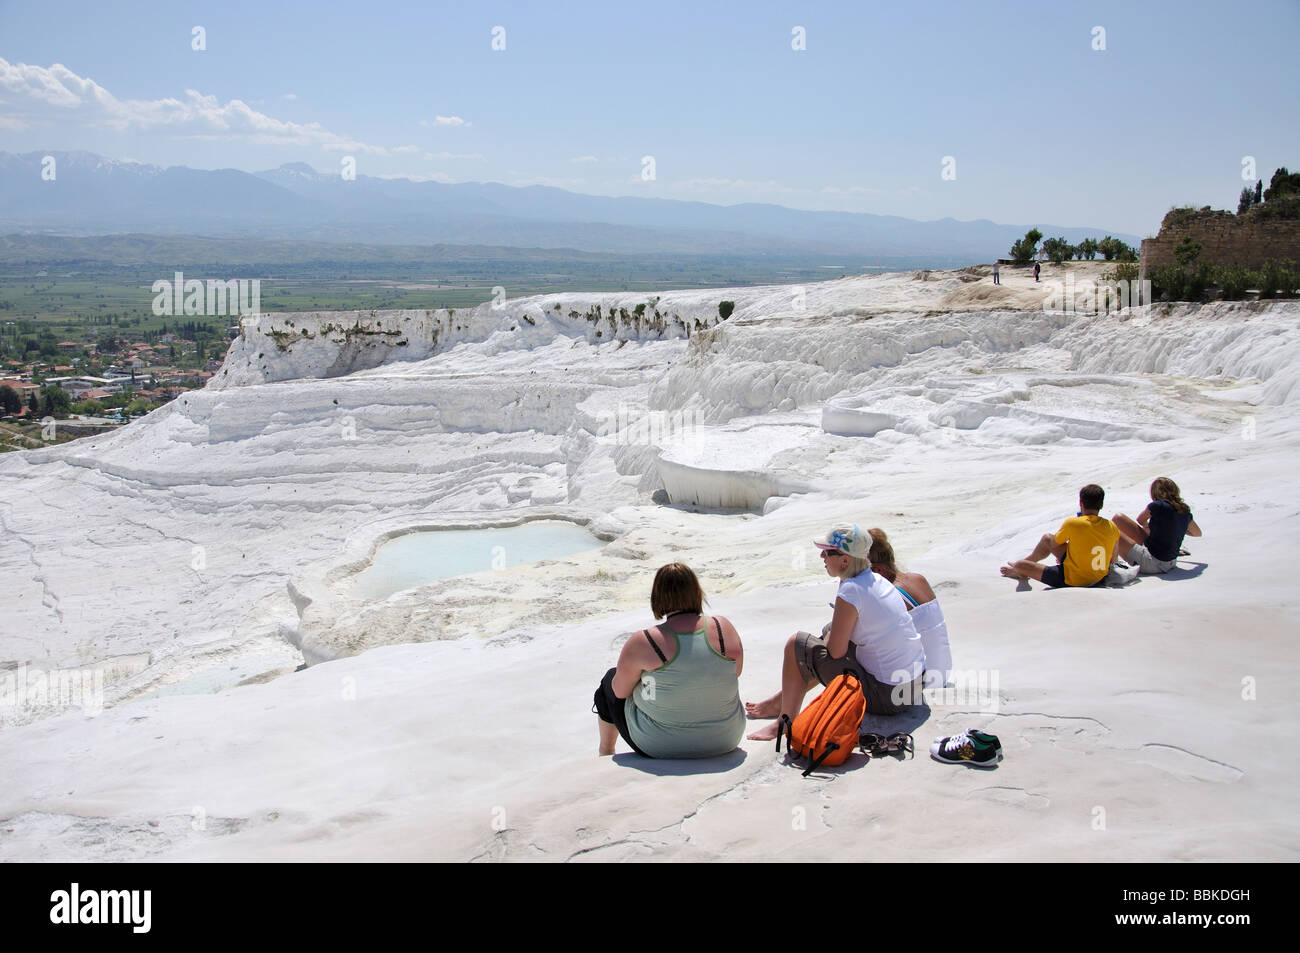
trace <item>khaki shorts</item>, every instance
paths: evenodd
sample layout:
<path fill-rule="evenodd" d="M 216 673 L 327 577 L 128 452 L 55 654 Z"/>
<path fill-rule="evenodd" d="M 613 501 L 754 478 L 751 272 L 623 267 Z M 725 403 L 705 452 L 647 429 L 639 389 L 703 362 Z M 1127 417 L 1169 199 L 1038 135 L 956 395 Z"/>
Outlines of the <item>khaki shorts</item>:
<path fill-rule="evenodd" d="M 1126 559 L 1130 564 L 1139 567 L 1140 574 L 1160 574 L 1165 573 L 1176 567 L 1176 560 L 1165 561 L 1156 559 L 1142 543 L 1133 545 Z"/>
<path fill-rule="evenodd" d="M 923 676 L 911 682 L 896 686 L 881 682 L 861 667 L 856 658 L 852 646 L 842 659 L 830 658 L 825 638 L 802 631 L 796 634 L 795 653 L 800 672 L 808 682 L 814 680 L 825 686 L 844 672 L 850 672 L 862 683 L 868 714 L 893 715 L 901 713 L 910 705 L 922 701 Z"/>

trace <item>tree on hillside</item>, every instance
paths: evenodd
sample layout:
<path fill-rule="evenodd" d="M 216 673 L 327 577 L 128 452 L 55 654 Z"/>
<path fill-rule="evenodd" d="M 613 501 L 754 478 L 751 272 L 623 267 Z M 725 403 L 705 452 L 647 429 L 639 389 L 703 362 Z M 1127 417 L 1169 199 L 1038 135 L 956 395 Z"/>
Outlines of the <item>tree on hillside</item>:
<path fill-rule="evenodd" d="M 1136 250 L 1122 241 L 1108 235 L 1098 243 L 1098 249 L 1106 261 L 1116 260 L 1121 261 L 1136 261 L 1138 257 Z"/>
<path fill-rule="evenodd" d="M 20 395 L 11 387 L 5 385 L 0 387 L 0 409 L 7 414 L 17 414 L 22 408 L 22 401 Z"/>
<path fill-rule="evenodd" d="M 1017 240 L 1011 247 L 1010 253 L 1015 263 L 1020 264 L 1028 264 L 1036 255 L 1038 242 L 1043 238 L 1042 233 L 1035 228 L 1031 228 L 1022 239 Z"/>
<path fill-rule="evenodd" d="M 1094 260 L 1098 251 L 1098 241 L 1093 238 L 1086 238 L 1079 243 L 1079 254 L 1081 259 Z"/>
<path fill-rule="evenodd" d="M 1237 214 L 1242 214 L 1248 210 L 1253 204 L 1253 192 L 1249 187 L 1244 186 L 1239 196 L 1239 201 L 1237 210 Z"/>
<path fill-rule="evenodd" d="M 1043 242 L 1043 251 L 1054 264 L 1060 264 L 1065 260 L 1070 257 L 1073 252 L 1073 246 L 1063 237 L 1054 237 Z"/>
<path fill-rule="evenodd" d="M 1264 202 L 1276 201 L 1291 195 L 1300 195 L 1300 173 L 1289 173 L 1286 167 L 1281 167 L 1275 171 L 1270 182 L 1269 188 L 1264 190 L 1262 194 Z M 1257 185 L 1262 185 L 1262 181 Z"/>
<path fill-rule="evenodd" d="M 51 386 L 42 387 L 41 416 L 53 416 L 66 415 L 71 405 L 71 400 L 68 394 L 59 387 Z"/>

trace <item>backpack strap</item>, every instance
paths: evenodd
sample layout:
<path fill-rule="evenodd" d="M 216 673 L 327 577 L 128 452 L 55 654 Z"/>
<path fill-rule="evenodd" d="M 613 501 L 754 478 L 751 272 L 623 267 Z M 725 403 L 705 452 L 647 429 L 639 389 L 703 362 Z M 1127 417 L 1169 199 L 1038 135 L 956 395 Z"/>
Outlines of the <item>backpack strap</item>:
<path fill-rule="evenodd" d="M 782 713 L 778 726 L 775 752 L 779 753 L 781 749 L 782 733 L 785 732 L 787 753 L 791 751 L 792 729 L 792 722 L 788 715 Z"/>
<path fill-rule="evenodd" d="M 664 665 L 668 665 L 668 660 L 662 651 L 650 635 L 648 629 L 642 631 L 646 639 L 654 650 Z"/>
<path fill-rule="evenodd" d="M 833 751 L 838 750 L 840 746 L 835 741 L 828 741 L 821 755 L 814 760 L 810 762 L 809 766 L 802 772 L 802 777 L 808 777 Z"/>

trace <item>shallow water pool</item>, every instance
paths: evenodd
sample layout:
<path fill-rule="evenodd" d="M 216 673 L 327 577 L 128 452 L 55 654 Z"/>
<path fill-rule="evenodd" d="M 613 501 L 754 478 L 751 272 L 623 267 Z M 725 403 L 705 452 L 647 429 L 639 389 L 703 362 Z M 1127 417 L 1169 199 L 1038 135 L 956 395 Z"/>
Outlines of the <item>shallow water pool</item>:
<path fill-rule="evenodd" d="M 382 545 L 376 552 L 369 567 L 351 577 L 348 587 L 348 595 L 366 601 L 381 600 L 396 592 L 445 578 L 491 570 L 500 570 L 545 560 L 560 558 L 600 547 L 604 543 L 582 526 L 562 520 L 536 520 L 512 527 L 414 532 L 397 537 Z"/>

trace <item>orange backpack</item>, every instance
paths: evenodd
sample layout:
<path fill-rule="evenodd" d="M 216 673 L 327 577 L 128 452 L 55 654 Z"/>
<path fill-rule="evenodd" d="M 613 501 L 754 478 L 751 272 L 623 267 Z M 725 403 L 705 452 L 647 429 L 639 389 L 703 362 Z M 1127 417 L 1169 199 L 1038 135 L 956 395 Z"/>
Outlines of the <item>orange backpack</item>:
<path fill-rule="evenodd" d="M 831 681 L 825 690 L 791 722 L 788 715 L 783 715 L 776 742 L 776 751 L 781 752 L 781 731 L 785 733 L 787 751 L 809 759 L 809 765 L 802 775 L 806 777 L 820 765 L 836 766 L 845 762 L 858 743 L 860 727 L 866 712 L 866 703 L 860 680 L 847 671 Z"/>

